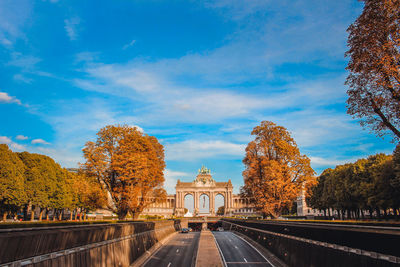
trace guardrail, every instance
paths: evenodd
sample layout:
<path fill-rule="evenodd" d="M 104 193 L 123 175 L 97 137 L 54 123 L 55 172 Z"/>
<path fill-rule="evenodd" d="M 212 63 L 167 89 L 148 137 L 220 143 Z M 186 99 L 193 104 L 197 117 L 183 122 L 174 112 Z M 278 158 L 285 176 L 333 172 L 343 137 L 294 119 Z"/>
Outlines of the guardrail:
<path fill-rule="evenodd" d="M 165 221 L 163 222 L 147 222 L 101 225 L 80 226 L 52 229 L 21 229 L 17 230 L 0 232 L 0 266 L 128 266 L 132 263 L 147 250 L 159 241 L 180 228 L 179 221 Z"/>
<path fill-rule="evenodd" d="M 397 266 L 400 262 L 400 258 L 395 256 L 336 244 L 320 241 L 292 235 L 292 233 L 281 233 L 257 228 L 245 225 L 245 222 L 230 220 L 222 220 L 223 227 L 228 230 L 239 232 L 248 236 L 269 250 L 286 263 L 291 266 L 371 266 Z M 392 245 L 396 248 L 396 244 Z"/>
<path fill-rule="evenodd" d="M 400 229 L 397 227 L 385 227 L 371 226 L 349 225 L 328 224 L 316 223 L 293 222 L 273 221 L 252 221 L 224 219 L 241 225 L 283 234 L 334 244 L 385 254 L 400 257 L 400 249 L 398 249 L 398 245 L 400 242 Z"/>

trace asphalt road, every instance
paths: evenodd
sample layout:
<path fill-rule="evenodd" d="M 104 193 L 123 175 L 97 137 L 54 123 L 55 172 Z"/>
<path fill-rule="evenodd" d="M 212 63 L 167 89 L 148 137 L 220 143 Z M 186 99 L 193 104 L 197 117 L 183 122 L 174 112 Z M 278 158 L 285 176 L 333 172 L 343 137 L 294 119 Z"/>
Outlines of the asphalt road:
<path fill-rule="evenodd" d="M 200 234 L 200 232 L 190 232 L 188 233 L 179 233 L 172 239 L 159 249 L 143 266 L 148 267 L 195 267 L 198 246 Z"/>
<path fill-rule="evenodd" d="M 253 266 L 257 267 L 264 266 L 272 266 L 257 250 L 244 240 L 238 236 L 231 232 L 213 232 L 222 255 L 223 260 L 227 266 Z"/>

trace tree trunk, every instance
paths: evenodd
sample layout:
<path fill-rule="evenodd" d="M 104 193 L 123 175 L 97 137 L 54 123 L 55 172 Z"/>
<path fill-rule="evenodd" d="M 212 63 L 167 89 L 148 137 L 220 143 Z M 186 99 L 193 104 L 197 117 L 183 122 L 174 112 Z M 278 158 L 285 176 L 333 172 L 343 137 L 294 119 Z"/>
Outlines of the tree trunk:
<path fill-rule="evenodd" d="M 35 213 L 34 208 L 33 210 L 32 208 L 31 213 L 30 221 L 34 221 Z"/>
<path fill-rule="evenodd" d="M 78 215 L 78 211 L 76 208 L 75 210 L 74 213 L 75 211 L 74 217 L 75 215 L 75 219 L 73 220 L 77 221 Z"/>
<path fill-rule="evenodd" d="M 371 93 L 368 93 L 374 112 L 381 118 L 381 120 L 386 127 L 390 130 L 399 138 L 400 138 L 400 131 L 390 122 L 388 117 L 384 115 L 384 114 L 375 101 Z"/>
<path fill-rule="evenodd" d="M 24 205 L 23 214 L 23 220 L 26 221 L 28 220 L 28 204 L 26 204 Z"/>
<path fill-rule="evenodd" d="M 70 211 L 70 219 L 68 220 L 72 221 L 73 219 L 73 211 Z"/>
<path fill-rule="evenodd" d="M 42 220 L 44 209 L 40 208 L 39 221 L 43 221 Z"/>
<path fill-rule="evenodd" d="M 61 209 L 58 214 L 58 220 L 61 221 L 62 220 L 62 216 L 63 212 Z"/>
<path fill-rule="evenodd" d="M 56 219 L 56 215 L 57 209 L 53 209 L 53 215 L 52 220 L 55 221 Z"/>
<path fill-rule="evenodd" d="M 133 220 L 138 220 L 139 218 L 140 213 L 138 212 L 134 212 L 133 215 Z"/>
<path fill-rule="evenodd" d="M 3 221 L 5 222 L 7 219 L 8 211 L 4 211 L 3 216 Z"/>
<path fill-rule="evenodd" d="M 376 208 L 377 218 L 380 219 L 381 218 L 380 209 L 378 208 Z"/>
<path fill-rule="evenodd" d="M 118 218 L 120 220 L 124 220 L 126 217 L 128 213 L 128 210 L 118 210 L 118 214 L 117 212 Z"/>

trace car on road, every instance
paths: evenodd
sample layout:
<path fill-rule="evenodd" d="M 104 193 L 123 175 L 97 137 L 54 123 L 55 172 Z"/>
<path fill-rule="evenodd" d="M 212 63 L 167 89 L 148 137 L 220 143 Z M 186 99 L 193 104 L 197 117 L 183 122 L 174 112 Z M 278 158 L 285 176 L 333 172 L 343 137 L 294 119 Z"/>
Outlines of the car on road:
<path fill-rule="evenodd" d="M 189 233 L 189 229 L 187 228 L 182 228 L 181 231 L 181 233 Z"/>
<path fill-rule="evenodd" d="M 217 230 L 221 232 L 224 231 L 223 227 L 218 227 Z"/>

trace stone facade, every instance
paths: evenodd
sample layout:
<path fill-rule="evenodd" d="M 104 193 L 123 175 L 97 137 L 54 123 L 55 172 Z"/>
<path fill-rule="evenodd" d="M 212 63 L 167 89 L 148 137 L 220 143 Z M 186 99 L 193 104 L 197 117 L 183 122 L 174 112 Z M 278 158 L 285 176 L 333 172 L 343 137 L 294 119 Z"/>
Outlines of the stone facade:
<path fill-rule="evenodd" d="M 224 196 L 224 215 L 228 216 L 237 215 L 249 216 L 255 214 L 252 205 L 247 200 L 242 198 L 238 195 L 233 194 L 233 187 L 230 179 L 226 182 L 216 182 L 212 177 L 209 170 L 203 166 L 198 172 L 198 174 L 192 182 L 181 182 L 179 179 L 176 185 L 176 194 L 168 196 L 165 202 L 159 203 L 154 203 L 144 209 L 141 215 L 157 215 L 165 217 L 170 217 L 175 216 L 182 217 L 185 213 L 184 200 L 187 195 L 192 195 L 194 202 L 194 216 L 216 216 L 215 203 L 215 198 L 219 195 Z M 200 213 L 200 196 L 204 195 L 208 196 L 209 202 L 209 211 L 205 213 Z"/>

